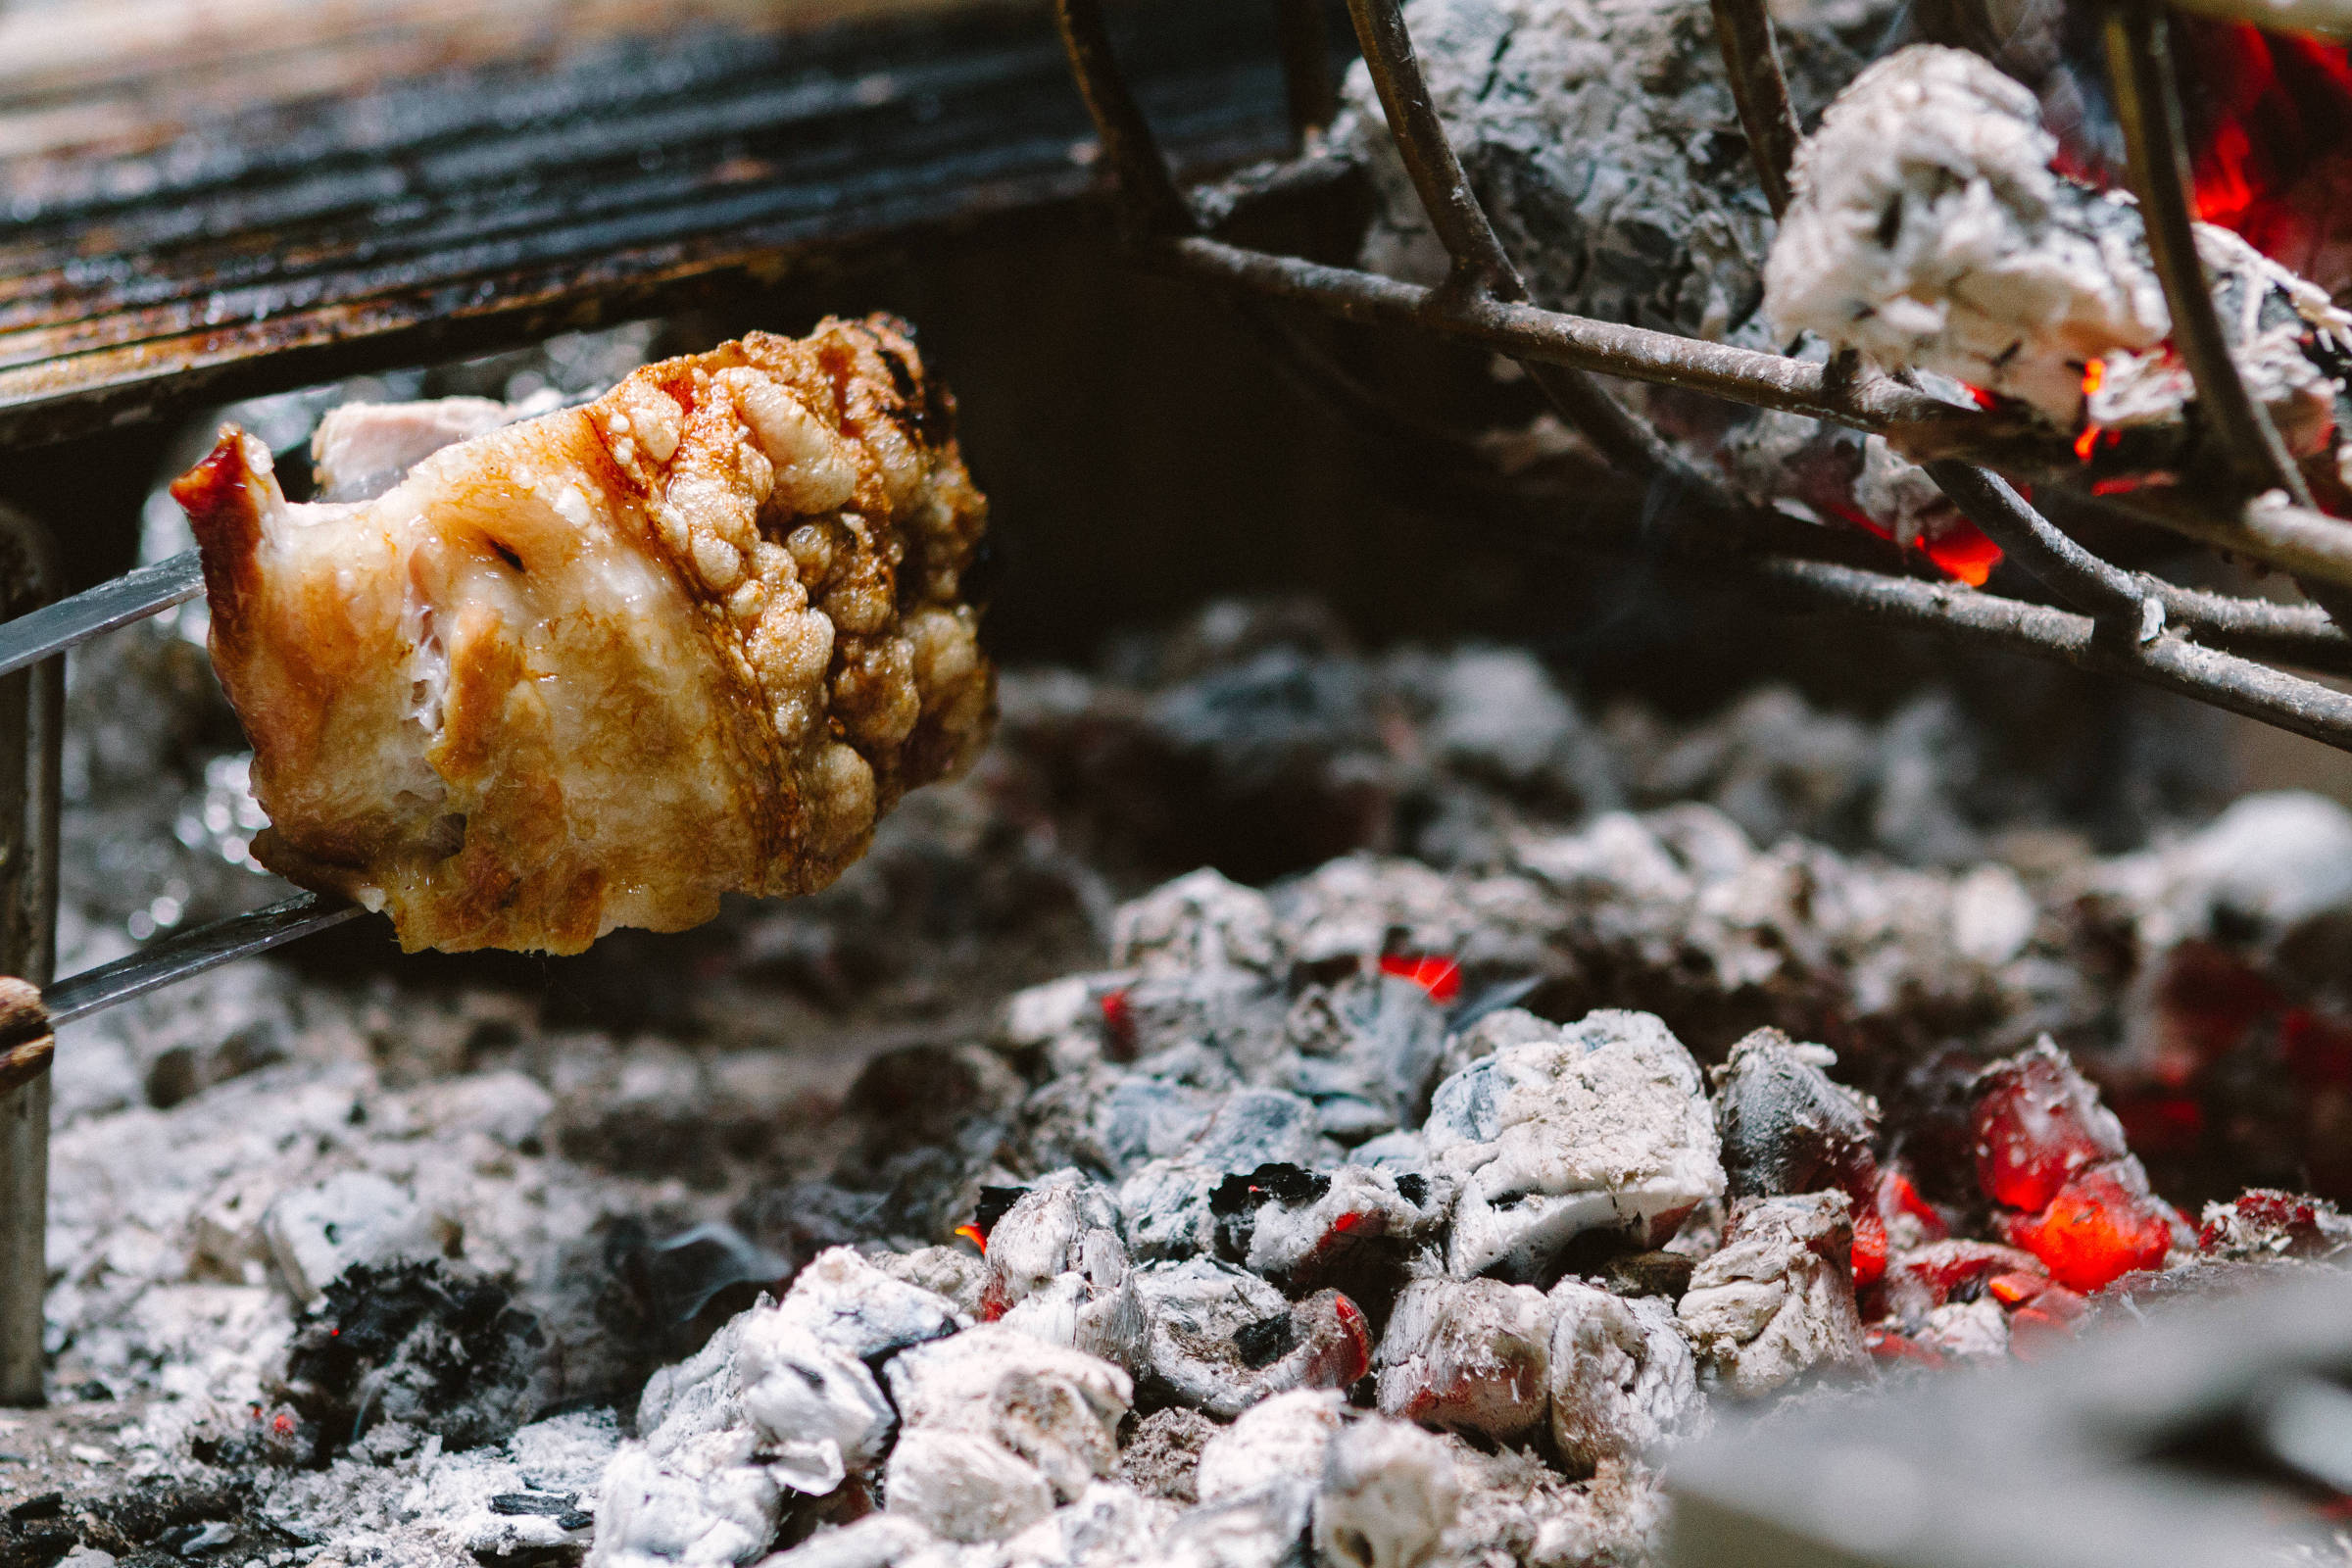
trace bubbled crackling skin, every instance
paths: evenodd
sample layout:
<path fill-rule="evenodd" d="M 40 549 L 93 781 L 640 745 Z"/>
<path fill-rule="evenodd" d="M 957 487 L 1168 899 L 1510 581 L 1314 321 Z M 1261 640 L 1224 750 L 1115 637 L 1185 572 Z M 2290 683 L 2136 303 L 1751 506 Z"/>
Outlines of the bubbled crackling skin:
<path fill-rule="evenodd" d="M 960 586 L 986 519 L 955 442 L 952 399 L 926 375 L 903 322 L 827 320 L 802 341 L 763 334 L 640 368 L 596 402 L 503 428 L 431 455 L 383 496 L 349 504 L 288 505 L 260 443 L 234 428 L 174 487 L 202 546 L 216 665 L 255 746 L 254 788 L 272 820 L 254 853 L 290 880 L 389 911 L 406 948 L 579 950 L 617 924 L 676 930 L 711 916 L 723 892 L 794 896 L 826 886 L 865 850 L 876 819 L 908 788 L 958 771 L 979 750 L 993 714 L 993 678 Z"/>

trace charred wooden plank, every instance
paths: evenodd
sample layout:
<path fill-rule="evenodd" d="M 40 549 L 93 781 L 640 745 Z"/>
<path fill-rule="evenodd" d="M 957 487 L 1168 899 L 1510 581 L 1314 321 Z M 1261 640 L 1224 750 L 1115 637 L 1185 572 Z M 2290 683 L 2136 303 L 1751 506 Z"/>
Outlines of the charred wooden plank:
<path fill-rule="evenodd" d="M 812 37 L 759 30 L 736 14 L 664 37 L 614 29 L 550 66 L 529 51 L 326 100 L 217 106 L 165 142 L 122 128 L 106 158 L 0 157 L 0 437 L 24 445 L 169 415 L 203 402 L 513 343 L 775 282 L 831 257 L 1078 201 L 1098 187 L 1087 123 L 1046 18 L 1026 10 L 836 28 Z M 1181 160 L 1198 167 L 1279 151 L 1288 126 L 1270 22 L 1242 0 L 1139 9 L 1129 46 L 1147 102 Z M 0 66 L 0 151 L 28 138 L 22 122 L 43 98 Z M 312 53 L 391 48 L 373 36 L 305 45 Z"/>

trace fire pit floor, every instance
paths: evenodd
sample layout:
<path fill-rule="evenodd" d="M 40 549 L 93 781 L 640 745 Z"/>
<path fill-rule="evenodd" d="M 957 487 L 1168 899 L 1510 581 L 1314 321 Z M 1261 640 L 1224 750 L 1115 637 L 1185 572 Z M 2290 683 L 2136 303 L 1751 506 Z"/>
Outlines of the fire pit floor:
<path fill-rule="evenodd" d="M 2328 944 L 2352 910 L 2352 814 L 2311 796 L 2251 797 L 2220 816 L 2153 748 L 2118 790 L 2141 802 L 2143 849 L 2096 856 L 2061 795 L 1971 793 L 1957 760 L 1985 740 L 1948 696 L 1866 723 L 1768 689 L 1698 724 L 1622 707 L 1589 717 L 1530 656 L 1490 647 L 1357 654 L 1309 608 L 1223 605 L 1091 670 L 1010 676 L 1003 737 L 972 778 L 914 796 L 838 888 L 671 939 L 622 937 L 568 962 L 392 965 L 352 948 L 243 968 L 68 1029 L 59 1048 L 49 1408 L 0 1417 L 0 1563 L 716 1563 L 1282 1561 L 1302 1543 L 1343 1563 L 1642 1563 L 1657 1549 L 1656 1456 L 1745 1404 L 1973 1359 L 2042 1354 L 2125 1303 L 2324 1258 L 2348 1233 L 2324 1201 L 2263 1197 L 2189 1218 L 2172 1208 L 2260 1186 L 2338 1185 L 2324 1155 L 2351 1075 Z M 267 897 L 244 853 L 252 812 L 172 628 L 159 626 L 82 667 L 69 943 L 86 962 L 155 926 Z M 1185 865 L 1221 841 L 1261 887 Z M 89 827 L 171 851 L 107 862 Z"/>

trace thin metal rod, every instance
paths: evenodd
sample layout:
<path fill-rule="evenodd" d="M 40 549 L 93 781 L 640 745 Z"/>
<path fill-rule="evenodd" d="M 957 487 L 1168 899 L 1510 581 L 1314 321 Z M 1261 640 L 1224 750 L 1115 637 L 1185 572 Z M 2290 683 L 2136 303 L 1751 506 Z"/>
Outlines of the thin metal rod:
<path fill-rule="evenodd" d="M 1785 215 L 1790 198 L 1789 171 L 1800 136 L 1773 24 L 1762 0 L 1712 0 L 1713 18 L 1737 109 L 1749 145 L 1760 185 L 1776 220 Z"/>
<path fill-rule="evenodd" d="M 1100 0 L 1055 0 L 1056 21 L 1074 74 L 1115 181 L 1120 212 L 1138 234 L 1186 234 L 1199 231 L 1198 216 L 1177 185 L 1146 117 L 1119 71 Z"/>
<path fill-rule="evenodd" d="M 2217 515 L 2166 489 L 2152 488 L 2107 499 L 2110 510 L 2139 521 L 2155 524 L 2217 549 L 2254 559 L 2290 571 L 2309 595 L 2315 589 L 2352 587 L 2352 523 L 2307 508 L 2257 497 L 2234 515 Z"/>
<path fill-rule="evenodd" d="M 1987 470 L 1950 460 L 1928 464 L 1927 472 L 1962 512 L 2012 560 L 2076 608 L 2097 618 L 2127 617 L 2138 622 L 2149 595 L 2131 573 L 2098 558 L 2047 520 L 2005 480 Z"/>
<path fill-rule="evenodd" d="M 1368 272 L 1256 251 L 1201 236 L 1164 242 L 1146 253 L 1174 270 L 1210 284 L 1303 304 L 1340 318 L 1370 324 L 1430 330 L 1527 360 L 1674 386 L 1754 406 L 1825 418 L 1865 431 L 1883 433 L 1907 425 L 1975 415 L 1881 374 L 1831 378 L 1821 364 L 1493 299 L 1439 298 L 1441 291 Z"/>
<path fill-rule="evenodd" d="M 1399 153 L 1431 226 L 1452 262 L 1453 274 L 1447 286 L 1514 303 L 1529 298 L 1523 281 L 1491 224 L 1446 135 L 1413 47 L 1398 0 L 1347 0 L 1365 64 Z"/>
<path fill-rule="evenodd" d="M 124 957 L 62 980 L 46 991 L 44 999 L 53 1023 L 60 1025 L 208 970 L 346 922 L 366 912 L 359 906 L 311 892 L 266 907 L 172 935 Z"/>
<path fill-rule="evenodd" d="M 134 570 L 91 589 L 0 624 L 0 677 L 18 671 L 91 638 L 154 614 L 202 594 L 203 582 L 198 555 L 193 551 Z"/>
<path fill-rule="evenodd" d="M 2196 402 L 2219 438 L 2230 472 L 2251 492 L 2279 488 L 2300 505 L 2311 506 L 2311 495 L 2267 414 L 2248 391 L 2235 366 L 2196 249 L 2189 196 L 2192 178 L 2169 41 L 2169 20 L 2155 0 L 2113 0 L 2103 21 L 2108 73 L 2151 255 L 2172 317 L 2172 338 L 2196 387 Z"/>
<path fill-rule="evenodd" d="M 1741 569 L 1833 608 L 1943 631 L 1982 645 L 2057 661 L 2087 670 L 2128 676 L 2342 749 L 2352 750 L 2352 695 L 2168 633 L 2136 647 L 2099 635 L 2091 617 L 1947 585 L 1925 582 L 1817 562 L 1765 557 L 1742 564 Z"/>
<path fill-rule="evenodd" d="M 1278 46 L 1282 57 L 1288 106 L 1294 132 L 1301 146 L 1328 127 L 1338 111 L 1338 93 L 1331 63 L 1331 47 L 1323 0 L 1277 0 Z"/>

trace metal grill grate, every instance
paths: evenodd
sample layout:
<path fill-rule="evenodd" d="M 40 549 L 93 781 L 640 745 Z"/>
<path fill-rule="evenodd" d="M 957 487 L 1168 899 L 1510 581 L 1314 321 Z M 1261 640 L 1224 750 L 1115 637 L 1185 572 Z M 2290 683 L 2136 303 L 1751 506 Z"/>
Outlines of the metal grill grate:
<path fill-rule="evenodd" d="M 2223 458 L 2170 494 L 2073 498 L 2081 508 L 2159 527 L 2291 571 L 2314 604 L 2297 607 L 2190 589 L 2106 562 L 2050 521 L 1991 467 L 2063 491 L 2082 488 L 2081 465 L 2069 443 L 2000 412 L 1950 404 L 1842 353 L 1825 365 L 1538 308 L 1472 190 L 1433 104 L 1397 0 L 1348 0 L 1357 43 L 1426 217 L 1452 265 L 1438 288 L 1228 243 L 1212 236 L 1177 180 L 1112 50 L 1100 0 L 1055 0 L 1068 57 L 1102 138 L 1139 262 L 1230 295 L 1264 319 L 1273 337 L 1350 405 L 1374 402 L 1271 305 L 1301 307 L 1348 321 L 1431 332 L 1520 361 L 1565 419 L 1613 464 L 1679 496 L 1664 542 L 1689 568 L 1754 580 L 1797 601 L 1936 629 L 1988 646 L 2130 677 L 2345 749 L 2352 749 L 2352 696 L 2284 667 L 2352 674 L 2352 639 L 2322 605 L 2352 607 L 2352 523 L 2318 512 L 2262 407 L 2247 392 L 2228 352 L 2191 231 L 2184 142 L 2164 9 L 2153 0 L 2108 0 L 2104 43 L 2135 190 L 2183 358 Z M 1954 504 L 2065 609 L 1920 578 L 1899 559 L 1877 570 L 1822 558 L 1822 532 L 1744 506 L 1611 395 L 1597 374 L 1677 387 L 1894 437 L 1945 455 L 1927 467 Z M 1713 0 L 1720 42 L 1761 184 L 1779 215 L 1797 130 L 1765 0 Z M 1335 113 L 1314 0 L 1281 0 L 1293 113 L 1305 124 L 1324 124 Z M 2285 492 L 2286 506 L 2249 504 L 2269 492 Z"/>

